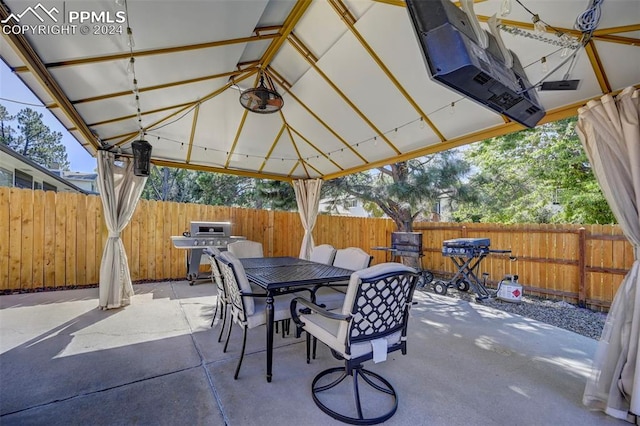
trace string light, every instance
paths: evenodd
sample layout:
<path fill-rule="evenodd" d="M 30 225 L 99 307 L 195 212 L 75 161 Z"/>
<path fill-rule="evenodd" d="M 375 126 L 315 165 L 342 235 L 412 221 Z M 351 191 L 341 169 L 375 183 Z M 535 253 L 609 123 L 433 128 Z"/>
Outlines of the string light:
<path fill-rule="evenodd" d="M 541 20 L 538 14 L 534 14 L 532 18 L 532 21 L 534 25 L 534 33 L 538 34 L 538 35 L 542 34 L 546 32 L 547 27 L 544 21 Z"/>
<path fill-rule="evenodd" d="M 573 40 L 571 37 L 566 34 L 562 34 L 560 37 L 561 39 L 565 44 L 561 52 L 561 57 L 564 58 L 568 56 L 570 52 L 570 44 Z"/>
<path fill-rule="evenodd" d="M 133 34 L 132 30 L 128 25 L 127 27 L 127 43 L 129 48 L 132 49 L 135 47 L 135 42 L 133 38 Z M 126 1 L 125 4 L 125 9 L 127 9 L 126 5 Z M 127 25 L 129 21 L 127 18 Z M 127 12 L 126 11 L 128 17 L 128 10 Z"/>
<path fill-rule="evenodd" d="M 128 6 L 126 0 L 122 0 L 125 10 L 125 15 L 127 23 L 127 36 L 130 55 L 126 70 L 128 75 L 130 75 L 130 80 L 131 88 L 134 98 L 136 109 L 137 120 L 141 135 L 142 136 L 144 134 L 142 122 L 142 111 L 140 105 L 140 95 L 135 66 L 135 59 L 133 49 L 135 44 L 133 38 L 133 32 L 129 25 L 130 19 L 129 21 Z"/>
<path fill-rule="evenodd" d="M 451 102 L 449 110 L 449 114 L 452 115 L 456 114 L 455 113 L 455 102 Z"/>
<path fill-rule="evenodd" d="M 541 65 L 542 73 L 546 73 L 549 71 L 546 57 L 544 55 L 541 59 Z"/>
<path fill-rule="evenodd" d="M 269 160 L 276 160 L 296 162 L 301 160 L 308 162 L 312 160 L 317 160 L 323 157 L 331 157 L 336 153 L 338 158 L 343 158 L 343 153 L 346 148 L 342 147 L 329 152 L 324 153 L 303 158 L 270 157 Z M 401 129 L 418 122 L 421 129 L 425 127 L 425 118 L 421 116 L 410 121 L 382 133 L 383 134 L 396 133 Z M 463 98 L 438 108 L 426 114 L 426 117 L 450 107 L 450 112 L 454 113 L 456 103 L 463 99 Z M 373 141 L 374 146 L 378 146 L 378 134 L 374 136 L 349 145 L 350 148 L 358 147 L 362 144 L 368 142 Z M 235 152 L 231 155 L 241 158 L 255 158 L 263 160 L 268 160 L 262 155 L 257 155 Z M 228 157 L 231 152 L 196 145 L 190 142 L 190 147 L 202 149 L 204 151 L 211 151 L 223 153 Z M 184 149 L 185 142 L 175 140 L 155 135 L 151 135 L 157 137 L 158 141 L 163 140 L 174 143 L 180 144 L 180 150 Z M 150 131 L 158 130 L 164 126 L 155 127 Z M 172 122 L 178 121 L 182 116 Z"/>
<path fill-rule="evenodd" d="M 127 73 L 131 75 L 134 75 L 135 73 L 135 58 L 132 56 L 129 61 L 128 65 L 127 66 Z"/>
<path fill-rule="evenodd" d="M 511 0 L 503 0 L 501 4 L 500 15 L 504 17 L 505 16 L 509 15 L 511 13 L 511 9 L 512 5 Z"/>

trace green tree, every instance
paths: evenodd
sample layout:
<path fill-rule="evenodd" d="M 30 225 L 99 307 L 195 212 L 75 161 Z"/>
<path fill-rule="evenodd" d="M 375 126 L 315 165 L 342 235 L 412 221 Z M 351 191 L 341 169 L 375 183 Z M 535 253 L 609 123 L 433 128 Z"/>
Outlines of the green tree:
<path fill-rule="evenodd" d="M 294 188 L 290 183 L 281 181 L 269 180 L 262 179 L 256 181 L 256 192 L 255 192 L 257 208 L 269 208 L 277 210 L 284 210 L 289 211 L 297 209 L 297 205 Z"/>
<path fill-rule="evenodd" d="M 465 199 L 469 194 L 469 189 L 463 181 L 464 176 L 469 172 L 469 164 L 461 158 L 455 149 L 420 158 L 396 163 L 370 171 L 350 175 L 329 181 L 325 185 L 325 196 L 337 204 L 354 196 L 366 203 L 373 203 L 395 222 L 399 231 L 411 231 L 413 221 L 420 213 L 430 213 L 436 204 L 444 200 L 451 202 L 461 198 Z"/>
<path fill-rule="evenodd" d="M 193 194 L 194 201 L 202 204 L 215 205 L 220 205 L 244 207 L 254 207 L 254 196 L 255 184 L 254 179 L 227 174 L 203 172 L 197 172 L 195 179 L 197 186 Z"/>
<path fill-rule="evenodd" d="M 270 208 L 282 210 L 294 210 L 296 206 L 295 194 L 292 185 L 286 182 L 257 179 L 225 174 L 192 171 L 184 169 L 152 166 L 150 175 L 142 194 L 142 198 L 165 201 L 188 202 L 215 205 L 224 205 L 253 208 Z"/>
<path fill-rule="evenodd" d="M 55 163 L 61 170 L 68 170 L 70 164 L 67 157 L 66 149 L 61 142 L 63 135 L 59 132 L 52 132 L 42 121 L 43 115 L 29 108 L 22 109 L 15 117 L 8 115 L 6 108 L 2 107 L 0 110 L 0 119 L 2 126 L 0 130 L 3 143 L 24 156 L 29 158 L 44 167 L 52 167 Z M 15 136 L 15 132 L 9 123 L 16 120 L 19 133 Z"/>
<path fill-rule="evenodd" d="M 459 203 L 454 214 L 455 219 L 461 221 L 515 223 L 611 223 L 615 220 L 598 186 L 575 129 L 576 118 L 570 118 L 473 144 L 465 150 L 465 158 L 474 165 L 474 173 L 468 181 L 477 191 L 475 196 Z"/>
<path fill-rule="evenodd" d="M 10 115 L 7 109 L 2 105 L 0 105 L 0 143 L 1 143 L 11 148 L 15 145 L 15 130 L 10 124 L 15 118 L 15 116 Z"/>
<path fill-rule="evenodd" d="M 195 201 L 195 194 L 199 189 L 196 182 L 197 172 L 184 169 L 164 167 L 159 167 L 152 165 L 150 174 L 142 194 L 142 198 L 162 201 L 191 202 Z"/>

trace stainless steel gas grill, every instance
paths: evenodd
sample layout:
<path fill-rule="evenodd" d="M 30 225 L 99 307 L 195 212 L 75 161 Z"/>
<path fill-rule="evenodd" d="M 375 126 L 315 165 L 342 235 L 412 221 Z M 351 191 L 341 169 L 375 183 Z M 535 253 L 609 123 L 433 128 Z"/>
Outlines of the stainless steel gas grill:
<path fill-rule="evenodd" d="M 480 264 L 485 257 L 492 253 L 510 253 L 510 250 L 490 250 L 490 239 L 486 238 L 460 238 L 450 240 L 443 241 L 442 251 L 442 255 L 450 258 L 458 269 L 451 279 L 448 282 L 440 280 L 434 282 L 433 288 L 436 293 L 444 295 L 449 287 L 454 287 L 461 291 L 468 291 L 471 287 L 477 295 L 476 300 L 480 301 L 492 296 L 477 276 Z"/>
<path fill-rule="evenodd" d="M 208 263 L 207 259 L 202 260 L 204 247 L 215 247 L 221 250 L 226 250 L 228 244 L 234 241 L 247 239 L 242 236 L 231 236 L 232 223 L 228 222 L 218 222 L 192 221 L 190 224 L 190 230 L 183 233 L 183 236 L 172 236 L 170 237 L 175 247 L 179 249 L 187 249 L 186 257 L 187 278 L 192 286 L 196 280 L 206 277 L 199 277 L 199 271 L 200 265 Z"/>

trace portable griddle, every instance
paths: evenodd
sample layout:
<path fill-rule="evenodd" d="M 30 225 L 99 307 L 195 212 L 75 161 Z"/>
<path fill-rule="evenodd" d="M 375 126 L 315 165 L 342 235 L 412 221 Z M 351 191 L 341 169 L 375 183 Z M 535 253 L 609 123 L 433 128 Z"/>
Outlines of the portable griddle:
<path fill-rule="evenodd" d="M 490 239 L 486 238 L 460 238 L 443 241 L 442 251 L 442 255 L 451 259 L 458 270 L 449 281 L 436 280 L 432 287 L 437 294 L 445 295 L 448 288 L 454 287 L 461 291 L 467 291 L 471 288 L 477 294 L 476 301 L 481 301 L 491 296 L 484 284 L 478 277 L 479 266 L 486 256 L 492 253 L 510 253 L 512 250 L 490 250 Z"/>

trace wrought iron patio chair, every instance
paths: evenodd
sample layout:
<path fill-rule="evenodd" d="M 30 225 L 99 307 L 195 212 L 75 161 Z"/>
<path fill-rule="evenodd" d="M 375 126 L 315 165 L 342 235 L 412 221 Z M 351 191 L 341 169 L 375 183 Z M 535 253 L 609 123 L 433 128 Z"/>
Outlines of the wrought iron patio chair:
<path fill-rule="evenodd" d="M 386 360 L 387 354 L 399 350 L 406 355 L 406 341 L 409 312 L 415 287 L 419 276 L 413 268 L 397 263 L 383 263 L 352 274 L 341 311 L 328 311 L 304 298 L 297 297 L 291 303 L 291 313 L 298 332 L 305 331 L 307 335 L 307 362 L 309 362 L 309 336 L 313 336 L 328 346 L 335 357 L 344 361 L 344 366 L 323 370 L 312 380 L 312 399 L 322 411 L 343 422 L 354 424 L 375 424 L 387 420 L 396 412 L 398 403 L 397 394 L 392 385 L 380 375 L 364 368 L 363 364 L 370 359 L 377 363 Z M 329 391 L 339 386 L 348 386 L 344 380 L 351 376 L 354 401 L 353 407 L 346 409 L 335 407 L 343 402 L 342 398 L 331 398 Z M 366 384 L 369 388 L 361 391 L 360 384 Z M 371 399 L 367 402 L 360 397 L 364 394 Z"/>
<path fill-rule="evenodd" d="M 216 284 L 217 292 L 216 306 L 214 312 L 211 324 L 211 328 L 214 325 L 218 311 L 222 322 L 218 338 L 218 342 L 220 342 L 222 337 L 227 318 L 228 304 L 229 303 L 224 281 L 217 262 L 215 258 L 221 254 L 220 250 L 214 247 L 207 247 L 204 251 L 209 257 L 212 274 L 212 281 Z"/>
<path fill-rule="evenodd" d="M 253 289 L 248 280 L 241 262 L 233 253 L 227 251 L 216 257 L 221 272 L 226 286 L 232 322 L 228 328 L 224 352 L 226 352 L 229 343 L 232 326 L 236 322 L 243 330 L 243 342 L 240 356 L 233 379 L 237 379 L 242 363 L 246 347 L 246 340 L 247 330 L 266 324 L 266 292 L 258 293 Z M 274 297 L 274 321 L 287 320 L 291 318 L 290 303 L 293 298 L 300 295 L 300 293 L 291 293 Z"/>

